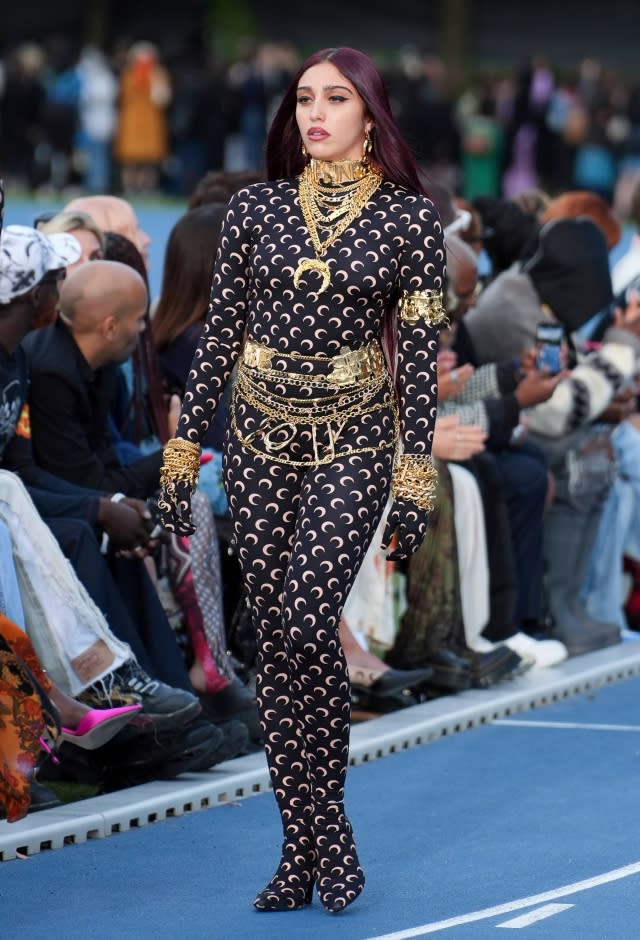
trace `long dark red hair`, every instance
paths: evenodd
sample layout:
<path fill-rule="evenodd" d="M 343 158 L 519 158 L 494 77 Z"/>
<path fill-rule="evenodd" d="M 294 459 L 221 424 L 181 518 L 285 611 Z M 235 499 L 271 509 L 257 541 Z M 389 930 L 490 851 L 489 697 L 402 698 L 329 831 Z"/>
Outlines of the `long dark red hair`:
<path fill-rule="evenodd" d="M 414 159 L 395 122 L 382 76 L 373 61 L 363 53 L 348 46 L 316 51 L 301 66 L 286 92 L 271 124 L 266 143 L 266 166 L 269 180 L 298 176 L 302 171 L 306 161 L 302 153 L 302 142 L 295 116 L 298 84 L 302 76 L 309 68 L 324 62 L 331 62 L 354 87 L 364 102 L 367 117 L 374 122 L 372 159 L 381 169 L 386 179 L 419 193 L 426 194 L 420 180 Z"/>

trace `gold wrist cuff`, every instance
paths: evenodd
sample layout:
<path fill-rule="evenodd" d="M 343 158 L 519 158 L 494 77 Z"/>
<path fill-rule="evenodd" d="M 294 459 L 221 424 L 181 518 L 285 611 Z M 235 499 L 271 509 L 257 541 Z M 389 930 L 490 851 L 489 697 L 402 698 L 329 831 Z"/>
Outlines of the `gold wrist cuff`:
<path fill-rule="evenodd" d="M 174 438 L 166 444 L 163 455 L 163 463 L 160 473 L 160 485 L 166 489 L 171 483 L 185 482 L 189 483 L 191 487 L 196 488 L 199 478 L 201 445 L 181 438 Z"/>
<path fill-rule="evenodd" d="M 394 469 L 392 477 L 392 491 L 394 499 L 412 502 L 421 509 L 430 512 L 434 509 L 437 476 L 437 472 L 434 466 L 430 455 L 403 454 L 398 460 Z"/>
<path fill-rule="evenodd" d="M 447 315 L 444 305 L 442 291 L 428 290 L 409 293 L 405 290 L 401 295 L 398 306 L 399 318 L 404 322 L 415 324 L 422 318 L 430 326 L 443 325 L 447 323 Z"/>

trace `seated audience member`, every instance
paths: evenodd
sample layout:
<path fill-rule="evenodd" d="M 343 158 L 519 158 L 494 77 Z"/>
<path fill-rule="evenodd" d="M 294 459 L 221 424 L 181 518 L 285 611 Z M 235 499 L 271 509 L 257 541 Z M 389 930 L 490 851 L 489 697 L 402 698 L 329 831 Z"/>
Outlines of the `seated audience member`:
<path fill-rule="evenodd" d="M 171 421 L 171 402 L 169 406 L 169 425 L 167 421 L 167 407 L 158 359 L 151 340 L 151 321 L 148 303 L 144 319 L 144 325 L 131 358 L 119 367 L 120 388 L 117 398 L 112 402 L 110 416 L 114 437 L 114 446 L 122 463 L 127 464 L 163 446 L 174 433 L 174 425 Z M 132 241 L 117 232 L 106 232 L 104 259 L 128 265 L 142 277 L 148 294 L 149 286 L 147 270 L 142 256 Z M 180 404 L 179 400 L 173 404 L 179 415 Z"/>
<path fill-rule="evenodd" d="M 481 255 L 484 249 L 484 232 L 482 220 L 479 212 L 466 199 L 456 198 L 454 203 L 457 216 L 456 221 L 446 228 L 445 235 L 454 234 L 471 248 L 477 256 Z"/>
<path fill-rule="evenodd" d="M 584 217 L 592 219 L 602 232 L 605 238 L 609 252 L 619 243 L 622 232 L 621 225 L 606 200 L 601 196 L 595 193 L 587 191 L 568 191 L 551 200 L 539 218 L 542 225 L 555 219 Z"/>
<path fill-rule="evenodd" d="M 462 424 L 479 425 L 486 434 L 486 454 L 474 461 L 473 466 L 483 494 L 490 552 L 492 610 L 486 636 L 493 641 L 505 641 L 515 633 L 540 633 L 543 613 L 543 517 L 548 485 L 548 478 L 544 455 L 533 443 L 516 438 L 522 414 L 532 406 L 550 398 L 562 375 L 551 376 L 535 368 L 535 349 L 527 351 L 517 365 L 512 358 L 503 363 L 488 363 L 474 369 L 471 364 L 476 358 L 472 342 L 465 330 L 465 317 L 473 308 L 477 275 L 476 256 L 469 247 L 454 236 L 447 235 L 448 289 L 448 308 L 452 321 L 450 328 L 443 335 L 444 345 L 453 337 L 455 352 L 445 349 L 439 354 L 438 371 L 440 415 L 456 414 Z M 505 574 L 513 569 L 516 588 L 515 609 L 506 586 L 511 581 Z"/>
<path fill-rule="evenodd" d="M 430 517 L 430 535 L 407 563 L 407 607 L 401 618 L 393 646 L 387 654 L 386 660 L 397 668 L 428 666 L 434 671 L 429 684 L 441 693 L 459 691 L 472 687 L 487 687 L 499 680 L 518 673 L 529 664 L 503 644 L 478 652 L 468 647 L 465 636 L 460 589 L 461 580 L 455 530 L 452 479 L 447 462 L 437 460 L 438 477 L 435 507 Z M 437 458 L 436 438 L 434 434 L 434 454 Z M 478 451 L 482 451 L 482 440 Z"/>
<path fill-rule="evenodd" d="M 237 592 L 236 585 L 240 578 L 239 571 L 230 571 L 232 560 L 226 559 L 225 595 L 223 599 L 221 570 L 222 560 L 218 542 L 218 532 L 212 516 L 212 507 L 222 513 L 227 508 L 220 478 L 214 491 L 206 485 L 214 476 L 208 472 L 213 460 L 201 468 L 200 488 L 193 501 L 193 511 L 197 526 L 196 533 L 188 540 L 171 534 L 165 545 L 167 568 L 171 590 L 181 609 L 189 641 L 184 653 L 190 665 L 190 679 L 197 690 L 206 713 L 215 721 L 237 718 L 246 724 L 252 739 L 257 742 L 260 733 L 254 697 L 236 675 L 227 647 L 225 632 L 224 603 L 231 612 Z M 140 334 L 133 358 L 133 393 L 130 400 L 136 433 L 134 440 L 140 441 L 139 427 L 156 427 L 158 441 L 162 442 L 174 434 L 181 400 L 175 395 L 171 396 L 168 425 L 157 354 L 150 340 L 149 319 L 146 313 L 144 331 Z M 148 283 L 143 260 L 134 244 L 122 235 L 110 231 L 105 238 L 105 258 L 128 265 Z M 114 444 L 122 463 L 131 463 L 143 456 L 141 448 L 127 441 L 119 440 Z M 129 449 L 125 461 L 122 451 L 123 445 Z M 214 455 L 217 459 L 221 471 L 221 455 Z"/>
<path fill-rule="evenodd" d="M 139 272 L 148 288 L 147 273 L 149 262 L 148 250 L 151 243 L 150 237 L 142 229 L 133 207 L 126 199 L 109 195 L 97 195 L 76 198 L 67 206 L 65 211 L 87 213 L 105 236 L 104 257 L 128 264 Z M 165 414 L 161 414 L 159 373 L 156 362 L 152 355 L 150 340 L 143 334 L 132 356 L 132 392 L 129 402 L 123 406 L 124 419 L 129 419 L 133 427 L 134 442 L 138 445 L 146 435 L 155 436 L 162 446 L 167 439 Z M 123 432 L 124 440 L 114 442 L 123 462 L 128 462 L 126 457 L 129 434 Z M 150 324 L 148 310 L 145 319 L 145 334 Z M 145 411 L 139 405 L 146 397 L 148 406 Z M 129 245 L 133 245 L 133 254 L 128 251 Z M 138 265 L 140 259 L 143 265 Z"/>
<path fill-rule="evenodd" d="M 371 647 L 401 662 L 401 667 L 385 674 L 390 687 L 400 678 L 405 676 L 403 689 L 417 692 L 452 691 L 469 687 L 471 683 L 471 669 L 469 664 L 456 654 L 452 644 L 445 650 L 440 642 L 439 627 L 435 618 L 416 646 L 405 655 L 395 647 L 397 632 L 392 595 L 392 582 L 398 566 L 386 558 L 387 552 L 381 548 L 381 538 L 386 520 L 385 512 L 345 604 L 341 626 L 341 634 L 351 678 L 358 694 L 375 706 L 377 699 L 384 697 L 385 678 L 380 659 L 359 644 L 354 635 L 354 631 Z M 434 455 L 443 453 L 464 460 L 483 449 L 484 434 L 481 429 L 460 426 L 457 417 L 438 419 L 434 439 Z M 402 705 L 402 698 L 398 698 L 399 689 L 393 686 L 387 694 Z M 452 675 L 451 663 L 457 666 L 458 676 Z M 420 678 L 420 666 L 427 674 Z"/>
<path fill-rule="evenodd" d="M 573 655 L 619 642 L 619 625 L 592 619 L 579 598 L 604 501 L 611 482 L 610 442 L 607 430 L 593 424 L 637 370 L 637 302 L 629 306 L 615 326 L 606 332 L 600 350 L 578 351 L 576 367 L 559 383 L 549 400 L 528 410 L 527 423 L 532 437 L 543 450 L 555 478 L 555 499 L 545 522 L 545 555 L 548 571 L 548 603 L 555 623 L 554 633 Z M 575 330 L 611 300 L 607 247 L 603 234 L 593 222 L 583 218 L 552 221 L 541 228 L 539 248 L 530 260 L 503 275 L 490 285 L 477 306 L 467 315 L 467 327 L 482 362 L 492 358 L 497 344 L 502 355 L 517 357 L 533 342 L 540 319 L 563 324 L 568 341 L 576 345 Z"/>
<path fill-rule="evenodd" d="M 452 419 L 443 417 L 438 420 L 437 450 L 441 457 L 448 456 L 447 466 L 451 477 L 454 513 L 455 537 L 459 569 L 460 601 L 465 640 L 468 648 L 477 652 L 489 652 L 494 645 L 483 635 L 490 622 L 490 572 L 487 542 L 489 538 L 485 524 L 483 503 L 479 487 L 473 474 L 464 467 L 450 461 L 469 459 L 459 455 L 459 438 L 464 438 L 464 432 L 479 432 L 480 428 L 466 428 L 463 424 L 448 428 L 444 424 Z M 536 640 L 521 630 L 503 639 L 504 644 L 526 661 L 531 660 L 534 667 L 545 668 L 562 662 L 567 656 L 567 648 L 557 640 Z M 478 456 L 477 447 L 468 457 Z"/>
<path fill-rule="evenodd" d="M 60 315 L 54 324 L 29 336 L 23 345 L 28 354 L 31 383 L 30 406 L 34 454 L 39 466 L 75 484 L 111 492 L 123 492 L 130 497 L 146 499 L 157 490 L 162 454 L 157 451 L 126 465 L 121 464 L 111 442 L 108 416 L 117 381 L 116 366 L 132 354 L 144 325 L 148 293 L 142 278 L 128 266 L 112 261 L 96 261 L 77 269 L 66 279 L 60 292 Z"/>
<path fill-rule="evenodd" d="M 34 334 L 25 341 L 30 363 L 32 431 L 36 461 L 45 469 L 75 484 L 122 492 L 128 497 L 152 498 L 158 487 L 161 450 L 122 466 L 112 444 L 108 414 L 113 391 L 114 367 L 130 355 L 145 321 L 147 294 L 141 276 L 128 265 L 110 261 L 97 261 L 76 270 L 66 280 L 60 296 L 60 316 L 53 326 Z M 192 539 L 181 546 L 172 540 L 178 551 L 178 567 L 183 568 L 185 554 L 189 557 L 200 615 L 194 624 L 195 606 L 180 599 L 185 615 L 196 660 L 191 678 L 199 687 L 207 713 L 216 720 L 237 717 L 247 722 L 254 737 L 258 734 L 255 704 L 235 675 L 224 646 L 224 627 L 220 589 L 220 570 L 216 533 L 203 517 L 210 509 L 196 502 L 197 517 L 203 522 Z M 206 651 L 217 652 L 215 663 Z M 203 608 L 207 610 L 207 618 L 202 617 Z"/>
<path fill-rule="evenodd" d="M 63 692 L 45 672 L 24 630 L 21 595 L 13 562 L 14 558 L 11 537 L 4 523 L 0 522 L 0 715 L 0 817 L 4 815 L 11 823 L 21 818 L 29 811 L 36 766 L 43 750 L 49 753 L 57 740 L 64 739 L 79 747 L 91 750 L 101 747 L 117 734 L 140 711 L 141 705 L 131 705 L 115 709 L 99 710 L 90 709 Z M 37 808 L 42 808 L 42 793 L 36 789 Z"/>
<path fill-rule="evenodd" d="M 472 202 L 472 206 L 481 216 L 484 235 L 484 246 L 491 263 L 491 277 L 494 278 L 511 267 L 518 260 L 528 256 L 536 240 L 539 224 L 536 215 L 525 210 L 512 200 L 487 197 L 476 197 Z"/>
<path fill-rule="evenodd" d="M 81 246 L 81 255 L 77 260 L 67 267 L 67 273 L 77 265 L 102 258 L 104 254 L 104 234 L 89 214 L 80 211 L 76 212 L 60 212 L 46 221 L 37 221 L 35 228 L 47 235 L 59 233 L 71 233 Z"/>
<path fill-rule="evenodd" d="M 551 201 L 551 197 L 546 191 L 537 188 L 523 190 L 512 197 L 512 202 L 525 213 L 539 220 L 545 211 Z"/>
<path fill-rule="evenodd" d="M 131 660 L 82 693 L 95 696 L 92 705 L 143 703 L 145 712 L 166 727 L 182 727 L 200 712 L 200 704 L 194 695 L 173 634 L 141 560 L 102 556 L 95 529 L 108 536 L 115 546 L 144 556 L 150 541 L 151 520 L 145 504 L 135 500 L 114 501 L 102 490 L 92 490 L 71 484 L 38 467 L 33 461 L 27 398 L 27 367 L 20 341 L 29 330 L 54 318 L 58 300 L 57 276 L 66 263 L 75 259 L 81 250 L 71 235 L 47 236 L 32 229 L 11 226 L 4 230 L 0 239 L 0 383 L 6 419 L 0 428 L 0 466 L 20 473 L 40 513 L 47 522 L 98 607 L 104 612 L 115 635 L 129 644 L 139 661 Z M 56 253 L 57 243 L 68 249 L 65 255 Z M 116 589 L 110 571 L 119 583 Z"/>
<path fill-rule="evenodd" d="M 599 227 L 589 218 L 553 220 L 541 228 L 532 253 L 525 261 L 517 261 L 486 287 L 474 306 L 465 316 L 465 325 L 474 347 L 478 364 L 505 361 L 520 355 L 536 344 L 536 332 L 539 322 L 550 315 L 563 323 L 568 334 L 572 333 L 610 303 L 612 294 L 606 241 Z"/>
<path fill-rule="evenodd" d="M 180 218 L 171 231 L 166 249 L 161 290 L 151 326 L 152 339 L 157 352 L 166 392 L 182 398 L 193 357 L 201 335 L 208 307 L 212 261 L 216 253 L 225 210 L 224 204 L 208 204 L 188 212 Z M 213 459 L 202 467 L 199 487 L 208 495 L 216 515 L 223 516 L 226 512 L 226 497 L 222 484 L 222 452 L 226 415 L 226 407 L 219 407 L 216 412 L 203 443 Z"/>
<path fill-rule="evenodd" d="M 264 182 L 264 175 L 252 170 L 243 170 L 241 171 L 208 171 L 197 183 L 189 199 L 188 209 L 192 210 L 204 205 L 214 203 L 226 205 L 233 194 L 243 187 L 260 182 Z"/>
<path fill-rule="evenodd" d="M 63 705 L 62 723 L 73 729 L 80 723 L 88 707 L 94 709 L 77 731 L 62 736 L 65 741 L 91 749 L 100 748 L 91 760 L 99 779 L 109 775 L 114 786 L 126 785 L 132 762 L 143 779 L 205 769 L 243 751 L 246 740 L 243 727 L 221 729 L 199 719 L 192 720 L 198 709 L 194 698 L 179 690 L 173 690 L 143 675 L 130 648 L 113 636 L 103 615 L 89 597 L 60 550 L 50 530 L 40 518 L 18 478 L 6 471 L 0 471 L 0 533 L 4 533 L 8 553 L 16 568 L 3 568 L 3 591 L 10 599 L 16 622 L 25 629 L 58 692 L 53 702 Z M 102 750 L 109 738 L 103 721 L 111 721 L 104 706 L 129 707 L 138 700 L 129 738 L 115 740 L 108 752 Z M 60 771 L 63 777 L 70 771 L 68 750 L 61 752 Z M 117 725 L 119 712 L 117 707 L 112 719 Z M 70 709 L 70 696 L 79 701 Z M 185 698 L 191 710 L 185 708 Z"/>
<path fill-rule="evenodd" d="M 114 232 L 122 235 L 132 241 L 142 256 L 147 267 L 149 263 L 148 250 L 151 243 L 151 237 L 143 231 L 132 205 L 125 199 L 110 195 L 94 195 L 75 198 L 65 206 L 63 211 L 75 213 L 80 212 L 88 214 L 103 233 Z"/>
<path fill-rule="evenodd" d="M 616 297 L 626 290 L 633 281 L 640 276 L 640 176 L 632 192 L 631 203 L 630 220 L 635 228 L 627 251 L 615 264 L 612 271 L 612 282 L 613 292 Z"/>
<path fill-rule="evenodd" d="M 597 620 L 616 623 L 621 630 L 637 629 L 636 622 L 628 623 L 626 610 L 623 606 L 625 595 L 624 575 L 625 561 L 630 560 L 634 568 L 640 560 L 640 416 L 636 413 L 614 423 L 610 439 L 615 465 L 615 477 L 606 498 L 589 561 L 586 577 L 581 587 L 581 596 L 591 617 Z"/>

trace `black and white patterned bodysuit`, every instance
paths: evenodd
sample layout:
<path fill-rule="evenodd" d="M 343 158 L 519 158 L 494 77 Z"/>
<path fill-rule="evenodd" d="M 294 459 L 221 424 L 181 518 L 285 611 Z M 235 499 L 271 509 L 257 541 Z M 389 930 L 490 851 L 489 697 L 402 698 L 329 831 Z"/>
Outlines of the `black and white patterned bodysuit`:
<path fill-rule="evenodd" d="M 436 372 L 437 328 L 422 320 L 412 323 L 397 319 L 396 400 L 391 382 L 384 382 L 358 416 L 332 426 L 270 424 L 272 456 L 265 455 L 263 415 L 238 390 L 225 447 L 225 481 L 238 555 L 249 594 L 259 644 L 258 706 L 273 786 L 285 827 L 285 859 L 306 872 L 294 889 L 280 869 L 270 887 L 279 898 L 291 888 L 291 907 L 301 904 L 315 865 L 318 888 L 327 863 L 319 844 L 328 819 L 339 819 L 344 833 L 342 806 L 348 751 L 350 687 L 337 629 L 343 605 L 379 521 L 388 496 L 397 432 L 397 407 L 405 452 L 429 455 L 437 402 Z M 198 443 L 204 435 L 246 337 L 275 351 L 271 367 L 291 370 L 292 359 L 278 359 L 278 353 L 333 358 L 346 346 L 353 350 L 381 340 L 383 323 L 403 292 L 442 291 L 444 256 L 441 225 L 434 205 L 427 199 L 384 181 L 354 222 L 323 256 L 331 271 L 330 287 L 319 295 L 320 274 L 309 270 L 295 289 L 292 277 L 301 259 L 315 257 L 299 202 L 296 179 L 249 186 L 231 199 L 214 271 L 209 315 L 192 366 L 176 435 Z M 271 375 L 259 384 L 266 397 L 291 395 L 291 387 Z M 312 398 L 315 390 L 301 382 L 294 388 L 298 399 Z M 407 554 L 419 546 L 416 533 L 407 533 Z"/>

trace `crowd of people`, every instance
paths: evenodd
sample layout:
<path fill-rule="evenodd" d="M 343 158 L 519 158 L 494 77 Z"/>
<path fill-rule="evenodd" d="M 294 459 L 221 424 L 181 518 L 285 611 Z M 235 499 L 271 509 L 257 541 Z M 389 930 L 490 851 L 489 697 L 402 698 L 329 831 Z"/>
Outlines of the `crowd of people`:
<path fill-rule="evenodd" d="M 73 185 L 95 193 L 118 191 L 135 194 L 162 191 L 187 197 L 205 170 L 259 170 L 269 121 L 300 59 L 297 50 L 286 43 L 242 41 L 230 61 L 212 61 L 196 50 L 161 49 L 149 42 L 117 43 L 108 54 L 90 45 L 79 50 L 67 39 L 56 35 L 42 44 L 24 43 L 5 49 L 0 62 L 0 158 L 6 183 L 59 192 Z M 555 194 L 570 188 L 589 189 L 615 201 L 619 213 L 628 213 L 631 187 L 640 169 L 640 88 L 610 65 L 588 57 L 573 69 L 556 67 L 537 55 L 519 69 L 481 69 L 465 82 L 450 73 L 438 57 L 407 45 L 388 64 L 385 75 L 398 125 L 432 178 L 472 199 L 475 195 L 507 196 L 539 186 Z"/>
<path fill-rule="evenodd" d="M 191 188 L 189 206 L 169 234 L 159 297 L 149 297 L 147 243 L 130 202 L 110 194 L 109 152 L 118 121 L 114 118 L 101 155 L 90 154 L 86 169 L 102 173 L 58 213 L 34 220 L 34 227 L 5 225 L 0 238 L 0 767 L 0 801 L 9 820 L 57 802 L 45 783 L 63 779 L 90 783 L 102 791 L 209 767 L 261 745 L 255 697 L 256 642 L 231 535 L 221 456 L 233 376 L 203 444 L 199 488 L 193 499 L 194 535 L 169 533 L 158 524 L 157 500 L 164 444 L 173 436 L 190 366 L 208 311 L 211 269 L 228 203 L 233 194 L 264 178 L 256 135 L 256 160 L 241 171 L 209 171 Z M 389 560 L 383 541 L 384 515 L 345 606 L 339 630 L 356 704 L 375 713 L 498 681 L 618 643 L 629 625 L 623 606 L 623 566 L 640 560 L 637 536 L 640 428 L 636 396 L 640 341 L 640 242 L 637 237 L 612 272 L 609 257 L 622 236 L 621 220 L 608 202 L 615 187 L 548 179 L 557 196 L 528 184 L 501 196 L 499 183 L 476 193 L 465 175 L 466 136 L 454 120 L 459 149 L 426 161 L 426 168 L 452 166 L 466 186 L 447 173 L 433 175 L 434 193 L 445 226 L 447 323 L 438 357 L 438 414 L 432 450 L 438 467 L 437 499 L 423 546 L 406 561 Z M 158 68 L 156 108 L 167 110 L 176 84 L 145 45 L 131 78 L 132 93 Z M 560 93 L 548 70 L 539 62 L 529 75 L 529 107 Z M 161 161 L 131 159 L 128 190 L 154 188 Z M 8 176 L 29 164 L 5 158 L 21 136 L 1 135 Z M 640 188 L 628 194 L 629 212 L 640 230 Z M 13 120 L 7 78 L 3 87 L 3 122 Z M 425 59 L 419 79 L 435 89 L 436 73 Z M 465 101 L 465 120 L 491 109 Z M 404 63 L 406 83 L 418 74 L 408 55 Z M 547 343 L 548 327 L 560 328 L 561 338 Z M 34 140 L 25 135 L 22 145 L 35 155 Z M 543 173 L 520 180 L 538 184 Z"/>

